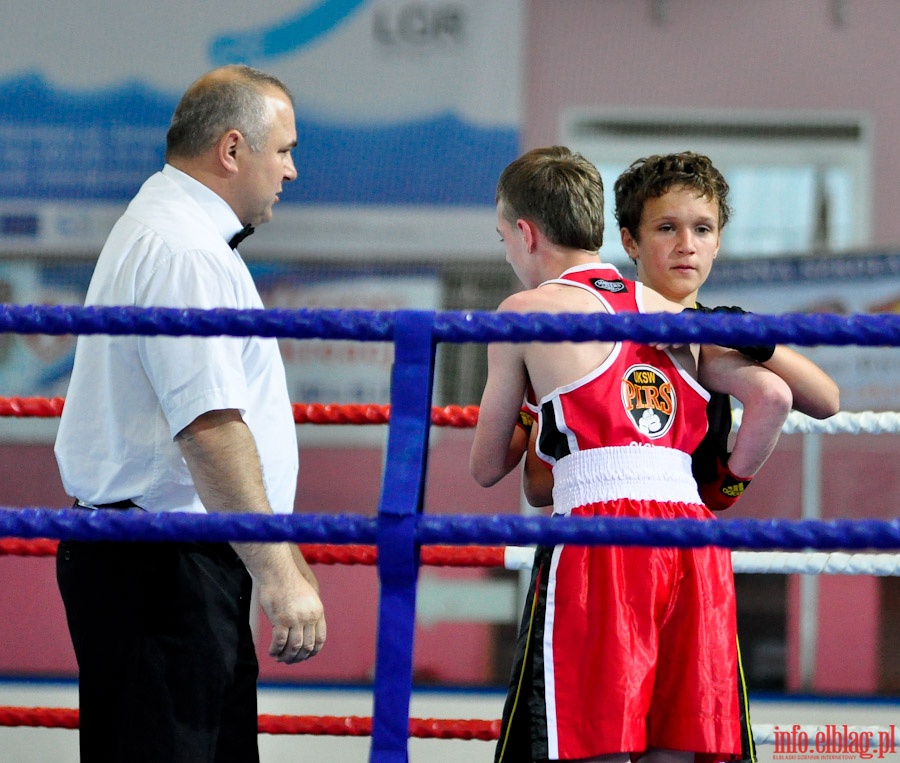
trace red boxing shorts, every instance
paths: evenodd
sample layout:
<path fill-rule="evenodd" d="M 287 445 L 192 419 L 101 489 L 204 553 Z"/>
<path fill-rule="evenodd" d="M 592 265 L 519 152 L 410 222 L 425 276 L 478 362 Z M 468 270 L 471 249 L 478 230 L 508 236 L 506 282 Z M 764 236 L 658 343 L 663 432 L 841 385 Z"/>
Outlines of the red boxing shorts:
<path fill-rule="evenodd" d="M 717 548 L 684 549 L 672 548 L 559 546 L 538 551 L 532 587 L 519 639 L 519 649 L 495 760 L 502 761 L 576 759 L 623 752 L 640 754 L 651 748 L 694 751 L 698 761 L 728 761 L 742 758 L 741 711 L 737 689 L 738 662 L 734 589 L 730 550 Z M 576 516 L 615 516 L 712 519 L 711 513 L 701 505 L 625 499 L 578 508 L 559 521 L 577 521 Z"/>

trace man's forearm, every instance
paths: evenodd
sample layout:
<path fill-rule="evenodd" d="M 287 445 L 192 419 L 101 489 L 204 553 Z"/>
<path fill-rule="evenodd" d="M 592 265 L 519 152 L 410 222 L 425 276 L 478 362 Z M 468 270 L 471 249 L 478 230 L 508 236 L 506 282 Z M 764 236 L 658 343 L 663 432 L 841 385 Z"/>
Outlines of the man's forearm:
<path fill-rule="evenodd" d="M 297 545 L 293 544 L 289 544 L 294 561 L 301 575 L 310 583 L 318 594 L 320 590 L 318 580 Z"/>
<path fill-rule="evenodd" d="M 176 437 L 202 502 L 208 511 L 241 512 L 272 514 L 265 490 L 260 462 L 253 436 L 237 410 L 211 411 L 199 417 Z M 273 636 L 268 653 L 280 661 L 290 663 L 306 659 L 319 651 L 324 643 L 326 634 L 324 611 L 318 592 L 317 583 L 294 543 L 231 543 L 259 586 L 259 602 L 273 628 Z"/>
<path fill-rule="evenodd" d="M 177 435 L 176 439 L 191 473 L 197 493 L 208 512 L 222 512 L 273 514 L 265 490 L 258 454 L 252 434 L 237 410 L 221 410 L 203 414 Z M 284 566 L 293 563 L 294 559 L 288 544 L 256 543 L 232 543 L 235 549 L 253 575 L 258 578 L 275 574 L 285 574 Z"/>

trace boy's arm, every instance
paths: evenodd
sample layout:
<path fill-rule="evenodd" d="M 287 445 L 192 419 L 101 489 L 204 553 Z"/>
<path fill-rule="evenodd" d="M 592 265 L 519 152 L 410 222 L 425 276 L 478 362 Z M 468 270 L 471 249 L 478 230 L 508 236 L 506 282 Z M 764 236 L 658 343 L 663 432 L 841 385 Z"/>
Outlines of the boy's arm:
<path fill-rule="evenodd" d="M 527 439 L 516 423 L 525 396 L 527 376 L 523 358 L 523 343 L 490 343 L 488 347 L 488 375 L 480 406 L 469 463 L 471 475 L 483 488 L 492 486 L 517 466 L 527 446 Z"/>
<path fill-rule="evenodd" d="M 837 413 L 840 409 L 840 391 L 833 379 L 818 366 L 803 355 L 783 345 L 776 345 L 774 353 L 763 365 L 786 382 L 792 393 L 794 409 L 816 419 L 825 419 Z"/>
<path fill-rule="evenodd" d="M 787 383 L 773 372 L 735 351 L 712 345 L 704 345 L 701 350 L 700 383 L 709 389 L 731 395 L 741 402 L 744 409 L 742 420 L 728 464 L 729 470 L 736 475 L 751 477 L 756 474 L 773 451 L 792 404 L 791 392 Z"/>
<path fill-rule="evenodd" d="M 789 386 L 793 399 L 793 409 L 817 419 L 825 419 L 837 413 L 840 409 L 840 395 L 839 388 L 830 376 L 808 358 L 784 345 L 770 345 L 749 348 L 733 347 L 758 362 L 783 379 Z M 698 304 L 696 309 L 702 312 L 715 313 L 747 314 L 742 308 L 721 306 L 712 309 Z M 762 356 L 755 356 L 758 351 L 763 351 Z"/>

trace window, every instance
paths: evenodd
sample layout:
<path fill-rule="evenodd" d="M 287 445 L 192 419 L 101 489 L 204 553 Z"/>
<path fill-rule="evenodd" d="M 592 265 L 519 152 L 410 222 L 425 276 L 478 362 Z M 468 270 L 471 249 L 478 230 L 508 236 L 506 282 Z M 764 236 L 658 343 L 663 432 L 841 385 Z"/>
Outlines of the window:
<path fill-rule="evenodd" d="M 730 201 L 735 212 L 723 234 L 721 253 L 730 257 L 776 256 L 847 250 L 867 246 L 870 235 L 871 128 L 865 115 L 836 113 L 750 113 L 734 112 L 648 113 L 605 111 L 574 111 L 564 115 L 563 142 L 596 164 L 603 175 L 606 192 L 606 229 L 603 259 L 612 263 L 626 262 L 614 216 L 613 185 L 616 177 L 635 159 L 653 154 L 690 150 L 708 155 L 725 176 L 731 188 Z"/>

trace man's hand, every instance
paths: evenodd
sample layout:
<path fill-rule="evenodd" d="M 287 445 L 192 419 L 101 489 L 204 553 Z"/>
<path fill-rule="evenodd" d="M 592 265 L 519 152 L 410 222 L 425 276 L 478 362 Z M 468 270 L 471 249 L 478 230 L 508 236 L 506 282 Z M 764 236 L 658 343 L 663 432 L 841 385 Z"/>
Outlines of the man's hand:
<path fill-rule="evenodd" d="M 282 585 L 259 582 L 259 602 L 273 627 L 272 638 L 268 653 L 278 661 L 290 664 L 303 661 L 317 654 L 324 645 L 326 637 L 326 624 L 323 606 L 318 594 L 307 580 L 298 574 L 289 584 Z"/>

